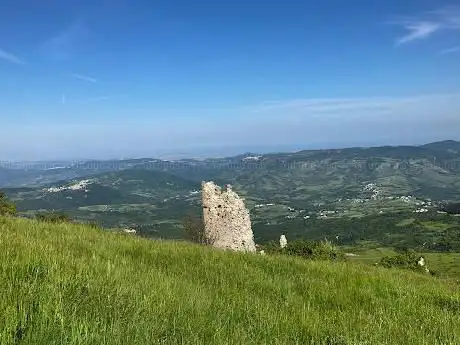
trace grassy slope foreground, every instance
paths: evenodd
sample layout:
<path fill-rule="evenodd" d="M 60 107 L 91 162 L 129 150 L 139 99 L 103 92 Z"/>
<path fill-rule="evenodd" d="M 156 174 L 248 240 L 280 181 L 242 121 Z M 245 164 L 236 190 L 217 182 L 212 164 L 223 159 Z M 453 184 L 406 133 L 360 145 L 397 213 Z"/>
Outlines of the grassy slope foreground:
<path fill-rule="evenodd" d="M 104 232 L 78 225 L 52 225 L 28 220 L 0 218 L 0 344 L 7 344 L 226 344 L 405 344 L 460 344 L 460 295 L 458 288 L 432 277 L 404 271 L 380 269 L 355 263 L 309 262 L 290 257 L 265 257 L 259 255 L 223 252 L 182 242 L 153 241 L 132 237 L 126 234 Z"/>

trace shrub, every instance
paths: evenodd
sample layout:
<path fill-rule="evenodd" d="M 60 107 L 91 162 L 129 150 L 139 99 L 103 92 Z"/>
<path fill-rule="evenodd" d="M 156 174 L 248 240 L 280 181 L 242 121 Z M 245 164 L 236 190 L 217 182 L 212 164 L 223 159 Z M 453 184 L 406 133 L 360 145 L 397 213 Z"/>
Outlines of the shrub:
<path fill-rule="evenodd" d="M 260 245 L 260 249 L 264 250 L 266 253 L 271 254 L 281 254 L 282 250 L 280 247 L 279 243 L 275 241 L 271 241 L 264 244 L 265 245 Z"/>
<path fill-rule="evenodd" d="M 72 222 L 72 220 L 69 216 L 62 212 L 50 211 L 48 212 L 42 212 L 35 215 L 36 219 L 43 222 L 56 223 L 67 223 Z"/>
<path fill-rule="evenodd" d="M 412 250 L 407 250 L 395 256 L 386 256 L 382 258 L 378 264 L 386 268 L 397 268 L 408 269 L 421 272 L 427 272 L 426 267 L 426 262 L 425 266 L 421 266 L 417 263 L 422 256 L 418 254 Z"/>
<path fill-rule="evenodd" d="M 0 215 L 7 216 L 15 216 L 17 213 L 16 206 L 8 200 L 5 194 L 6 193 L 4 193 L 0 191 Z"/>
<path fill-rule="evenodd" d="M 267 253 L 288 255 L 293 256 L 299 256 L 311 260 L 343 260 L 345 257 L 341 250 L 330 242 L 326 240 L 322 241 L 317 241 L 298 240 L 289 242 L 285 248 L 281 248 L 275 241 L 270 242 L 263 246 L 263 248 Z"/>
<path fill-rule="evenodd" d="M 322 241 L 312 241 L 298 240 L 290 243 L 286 246 L 285 251 L 288 255 L 299 256 L 307 259 L 320 260 L 336 260 L 343 259 L 344 255 L 337 247 L 330 242 L 326 240 Z"/>
<path fill-rule="evenodd" d="M 203 221 L 200 217 L 193 215 L 187 215 L 183 222 L 183 226 L 186 238 L 187 239 L 192 242 L 201 244 L 210 245 L 214 242 L 205 236 L 205 230 Z"/>

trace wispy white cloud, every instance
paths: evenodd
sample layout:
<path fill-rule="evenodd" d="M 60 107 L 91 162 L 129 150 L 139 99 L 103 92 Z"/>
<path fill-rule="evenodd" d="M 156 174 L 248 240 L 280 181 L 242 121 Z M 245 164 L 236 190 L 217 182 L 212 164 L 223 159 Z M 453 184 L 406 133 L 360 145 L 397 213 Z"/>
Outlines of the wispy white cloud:
<path fill-rule="evenodd" d="M 456 47 L 455 47 L 447 49 L 442 50 L 438 53 L 441 55 L 444 55 L 454 53 L 460 52 L 460 46 Z"/>
<path fill-rule="evenodd" d="M 79 74 L 71 73 L 69 73 L 69 76 L 74 78 L 89 82 L 94 83 L 98 82 L 97 81 L 96 79 L 91 77 Z"/>
<path fill-rule="evenodd" d="M 408 23 L 403 26 L 408 32 L 407 34 L 401 37 L 396 40 L 396 44 L 399 45 L 410 42 L 416 40 L 427 38 L 442 28 L 439 23 L 431 22 L 426 22 L 420 21 L 422 22 L 418 22 Z"/>
<path fill-rule="evenodd" d="M 75 53 L 77 46 L 89 36 L 89 30 L 85 23 L 80 21 L 76 21 L 68 27 L 61 32 L 52 37 L 47 40 L 42 44 L 41 49 L 46 58 L 55 61 L 68 60 Z"/>
<path fill-rule="evenodd" d="M 0 48 L 0 59 L 11 63 L 18 64 L 25 64 L 23 60 L 13 54 L 6 51 Z"/>
<path fill-rule="evenodd" d="M 452 6 L 447 6 L 427 13 L 430 15 L 433 15 L 442 24 L 444 28 L 449 29 L 460 29 L 460 6 L 456 5 L 450 5 Z"/>
<path fill-rule="evenodd" d="M 448 6 L 427 12 L 420 15 L 402 20 L 394 21 L 391 23 L 400 26 L 406 31 L 406 34 L 396 39 L 396 45 L 400 45 L 419 40 L 427 39 L 437 33 L 444 31 L 460 30 L 460 6 Z"/>
<path fill-rule="evenodd" d="M 349 112 L 368 111 L 376 112 L 381 111 L 398 110 L 407 105 L 425 103 L 431 101 L 450 99 L 452 96 L 459 100 L 460 94 L 443 94 L 439 95 L 424 95 L 409 97 L 384 97 L 362 98 L 336 98 L 314 99 L 284 100 L 286 101 L 264 102 L 245 109 L 253 113 L 272 113 L 276 112 L 285 113 L 301 113 L 305 115 L 314 115 L 335 114 L 342 115 Z"/>

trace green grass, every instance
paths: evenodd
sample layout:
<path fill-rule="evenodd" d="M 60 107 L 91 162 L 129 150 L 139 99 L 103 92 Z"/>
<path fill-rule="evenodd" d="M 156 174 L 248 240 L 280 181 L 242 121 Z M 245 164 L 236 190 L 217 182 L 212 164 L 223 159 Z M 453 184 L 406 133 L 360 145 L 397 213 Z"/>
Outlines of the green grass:
<path fill-rule="evenodd" d="M 439 277 L 453 281 L 460 281 L 460 253 L 452 252 L 440 253 L 432 252 L 419 253 L 424 256 L 426 260 L 428 268 L 436 273 Z M 346 247 L 345 250 L 352 253 L 356 253 L 358 256 L 351 256 L 348 258 L 350 261 L 368 264 L 373 264 L 379 262 L 379 260 L 385 256 L 395 256 L 399 253 L 391 248 L 383 248 L 369 249 L 353 250 L 353 247 Z"/>
<path fill-rule="evenodd" d="M 453 279 L 460 281 L 460 253 L 450 253 L 428 253 L 424 254 L 427 261 L 432 269 L 436 271 L 442 277 Z"/>
<path fill-rule="evenodd" d="M 415 218 L 407 218 L 409 219 L 404 219 L 395 225 L 398 226 L 402 227 L 407 226 L 413 224 L 416 220 Z"/>
<path fill-rule="evenodd" d="M 422 224 L 427 230 L 436 231 L 441 231 L 449 229 L 452 226 L 449 224 L 447 224 L 443 222 L 435 221 L 424 221 L 426 222 L 422 222 Z"/>
<path fill-rule="evenodd" d="M 122 233 L 105 232 L 80 225 L 65 224 L 55 225 L 20 219 L 0 218 L 0 344 L 200 344 L 294 344 L 327 344 L 331 345 L 372 344 L 411 345 L 460 344 L 460 292 L 456 286 L 430 276 L 397 270 L 388 270 L 357 263 L 308 262 L 298 258 L 223 252 L 182 242 L 145 240 Z"/>

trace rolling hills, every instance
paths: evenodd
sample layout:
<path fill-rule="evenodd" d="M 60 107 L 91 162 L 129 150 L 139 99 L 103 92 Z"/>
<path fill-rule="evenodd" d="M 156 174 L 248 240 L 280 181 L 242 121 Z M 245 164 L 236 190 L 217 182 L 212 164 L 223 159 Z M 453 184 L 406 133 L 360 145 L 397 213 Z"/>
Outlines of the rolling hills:
<path fill-rule="evenodd" d="M 50 209 L 61 210 L 78 219 L 96 221 L 106 226 L 137 226 L 144 234 L 172 238 L 181 237 L 181 222 L 186 213 L 199 213 L 199 189 L 201 180 L 212 180 L 220 184 L 230 183 L 237 192 L 244 197 L 251 212 L 251 217 L 257 229 L 265 228 L 265 233 L 278 233 L 280 228 L 291 228 L 291 234 L 304 233 L 302 229 L 305 217 L 323 220 L 341 218 L 358 219 L 376 215 L 392 213 L 436 212 L 442 202 L 460 201 L 460 142 L 444 141 L 420 146 L 392 146 L 322 150 L 308 150 L 296 152 L 263 154 L 247 153 L 232 157 L 200 160 L 187 159 L 176 161 L 169 161 L 147 158 L 124 160 L 73 162 L 56 169 L 40 170 L 40 165 L 33 165 L 34 170 L 19 172 L 29 174 L 40 171 L 41 180 L 52 179 L 65 173 L 75 177 L 36 186 L 36 178 L 31 185 L 11 187 L 14 183 L 9 179 L 8 188 L 2 188 L 17 205 L 23 215 L 32 215 L 39 210 Z M 90 181 L 87 189 L 75 190 L 61 187 L 84 184 Z M 8 173 L 10 177 L 15 174 L 10 168 Z"/>

